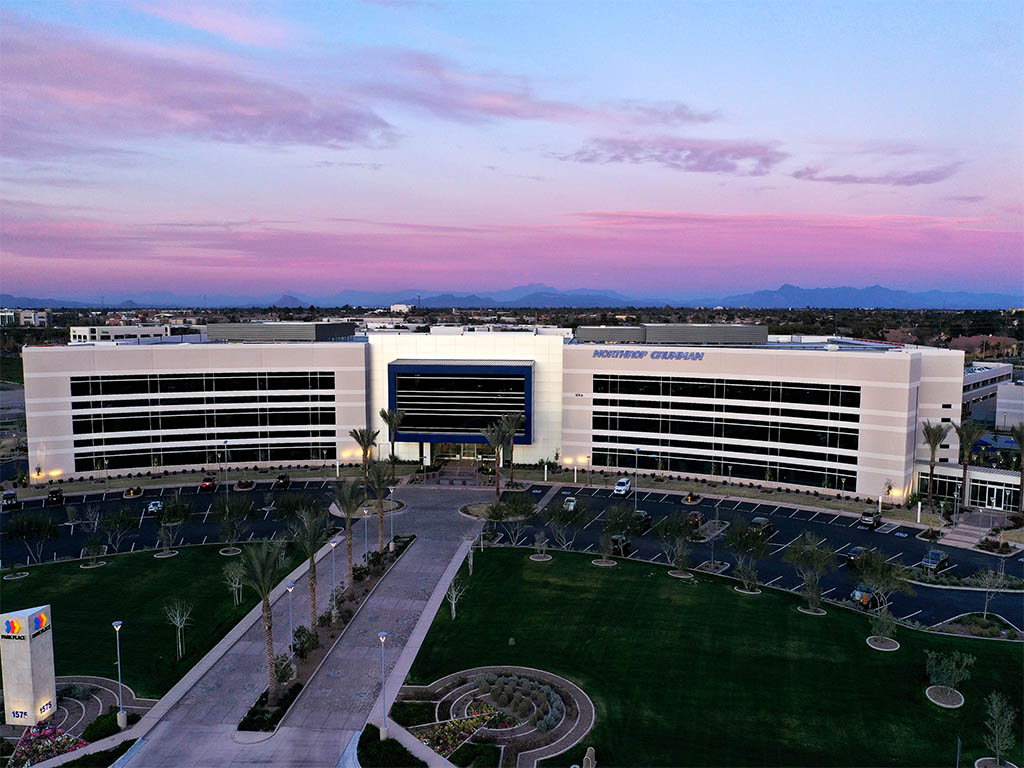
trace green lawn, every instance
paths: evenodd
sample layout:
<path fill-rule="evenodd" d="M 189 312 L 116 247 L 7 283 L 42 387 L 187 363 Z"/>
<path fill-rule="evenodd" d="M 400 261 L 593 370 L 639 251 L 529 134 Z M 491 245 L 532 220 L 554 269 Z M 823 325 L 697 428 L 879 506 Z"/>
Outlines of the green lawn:
<path fill-rule="evenodd" d="M 808 766 L 953 765 L 958 735 L 964 742 L 963 766 L 987 752 L 982 741 L 983 699 L 993 689 L 1005 692 L 1021 712 L 1024 657 L 1021 644 L 899 631 L 901 651 L 883 654 L 867 648 L 868 621 L 864 616 L 834 608 L 823 619 L 796 612 L 797 598 L 769 590 L 757 597 L 737 596 L 729 582 L 711 580 L 692 586 L 668 577 L 664 568 L 627 561 L 607 570 L 590 565 L 591 556 L 558 552 L 546 565 L 530 562 L 525 551 L 496 549 L 478 556 L 468 592 L 458 606 L 458 620 L 452 623 L 447 605 L 442 605 L 410 673 L 410 681 L 423 684 L 460 669 L 493 664 L 536 666 L 570 678 L 587 691 L 597 707 L 597 722 L 584 744 L 544 764 L 580 764 L 585 745 L 595 746 L 598 764 L 677 766 L 744 765 Z M 978 656 L 971 680 L 961 686 L 967 702 L 961 710 L 943 711 L 925 700 L 924 648 L 967 651 Z M 1014 762 L 1021 764 L 1019 730 Z"/>
<path fill-rule="evenodd" d="M 24 385 L 24 379 L 22 363 L 22 359 L 20 355 L 0 355 L 0 380 L 20 385 Z"/>
<path fill-rule="evenodd" d="M 181 548 L 177 557 L 156 560 L 151 552 L 120 555 L 109 558 L 105 567 L 83 571 L 78 561 L 30 567 L 31 577 L 16 581 L 0 582 L 0 610 L 15 610 L 50 603 L 52 610 L 56 675 L 91 674 L 116 679 L 116 649 L 112 620 L 124 621 L 121 639 L 124 680 L 138 695 L 157 698 L 166 692 L 258 602 L 252 590 L 243 591 L 243 605 L 234 608 L 228 587 L 223 582 L 222 569 L 229 559 L 218 554 L 219 545 Z M 166 620 L 163 609 L 165 599 L 178 595 L 195 603 L 190 624 L 186 630 L 186 656 L 176 661 L 175 630 Z M 302 559 L 296 548 L 290 548 L 281 578 L 295 568 Z"/>

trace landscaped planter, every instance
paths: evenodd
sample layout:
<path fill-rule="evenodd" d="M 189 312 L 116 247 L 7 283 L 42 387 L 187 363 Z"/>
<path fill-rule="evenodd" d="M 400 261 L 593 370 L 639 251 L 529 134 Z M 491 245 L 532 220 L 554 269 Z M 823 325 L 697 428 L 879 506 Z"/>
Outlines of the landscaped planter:
<path fill-rule="evenodd" d="M 529 556 L 529 560 L 536 562 L 545 562 L 551 560 L 553 556 L 546 554 L 536 554 L 536 553 Z"/>
<path fill-rule="evenodd" d="M 173 557 L 179 554 L 177 550 L 172 550 L 168 551 L 162 551 L 155 554 L 154 557 L 158 559 L 164 559 L 168 558 Z"/>
<path fill-rule="evenodd" d="M 974 766 L 976 768 L 1018 768 L 1015 764 L 1004 758 L 1001 761 L 997 762 L 995 756 L 985 756 L 975 761 Z"/>
<path fill-rule="evenodd" d="M 883 636 L 872 635 L 866 639 L 866 643 L 874 650 L 885 652 L 893 652 L 899 650 L 900 646 L 898 642 L 891 638 Z"/>
<path fill-rule="evenodd" d="M 947 686 L 933 685 L 925 689 L 925 694 L 929 701 L 942 708 L 949 709 L 955 709 L 961 707 L 964 702 L 964 697 L 960 692 Z"/>
<path fill-rule="evenodd" d="M 601 567 L 611 567 L 617 564 L 615 560 L 608 559 L 602 558 L 591 560 L 591 562 L 593 565 Z"/>
<path fill-rule="evenodd" d="M 747 590 L 746 588 L 738 586 L 733 586 L 734 591 L 740 594 L 752 596 L 761 594 L 761 590 L 757 588 L 751 590 Z"/>
<path fill-rule="evenodd" d="M 82 569 L 91 569 L 101 567 L 107 565 L 106 561 L 100 561 L 93 563 L 81 564 L 79 567 Z"/>
<path fill-rule="evenodd" d="M 825 610 L 820 608 L 814 609 L 810 609 L 803 606 L 798 606 L 797 609 L 800 612 L 807 615 L 818 616 L 823 616 L 827 614 Z"/>
<path fill-rule="evenodd" d="M 667 574 L 671 577 L 683 580 L 691 580 L 694 578 L 693 574 L 688 571 L 684 570 L 670 570 Z"/>
<path fill-rule="evenodd" d="M 243 551 L 239 548 L 234 546 L 230 546 L 219 549 L 219 554 L 223 556 L 235 556 L 239 555 Z"/>
<path fill-rule="evenodd" d="M 19 580 L 28 576 L 31 574 L 28 572 L 18 572 L 16 573 L 7 574 L 2 579 L 8 581 Z"/>

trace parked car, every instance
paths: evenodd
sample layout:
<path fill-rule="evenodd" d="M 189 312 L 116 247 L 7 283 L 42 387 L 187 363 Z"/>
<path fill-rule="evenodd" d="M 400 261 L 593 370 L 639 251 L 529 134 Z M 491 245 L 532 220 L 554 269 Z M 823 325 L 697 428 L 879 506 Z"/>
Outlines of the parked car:
<path fill-rule="evenodd" d="M 278 475 L 273 485 L 273 489 L 278 490 L 287 490 L 289 487 L 291 482 L 288 474 L 283 473 Z"/>
<path fill-rule="evenodd" d="M 690 510 L 688 513 L 688 518 L 694 529 L 698 529 L 706 523 L 707 521 L 706 515 L 700 510 Z"/>
<path fill-rule="evenodd" d="M 845 553 L 845 557 L 848 563 L 855 566 L 867 553 L 869 550 L 863 546 L 854 546 Z"/>
<path fill-rule="evenodd" d="M 867 526 L 871 528 L 876 528 L 884 523 L 883 522 L 881 514 L 876 508 L 870 508 L 863 511 L 859 520 L 859 524 Z"/>
<path fill-rule="evenodd" d="M 151 501 L 147 506 L 146 510 L 147 514 L 153 515 L 158 514 L 162 511 L 164 506 L 162 501 Z"/>
<path fill-rule="evenodd" d="M 925 555 L 922 560 L 922 566 L 929 571 L 937 571 L 945 567 L 948 563 L 948 556 L 946 552 L 936 549 L 931 549 Z"/>
<path fill-rule="evenodd" d="M 774 530 L 774 526 L 768 518 L 762 517 L 753 517 L 750 523 L 750 528 L 763 536 L 770 536 Z"/>
<path fill-rule="evenodd" d="M 10 489 L 12 490 L 4 490 L 2 497 L 2 508 L 6 510 L 16 509 L 19 505 L 19 502 L 16 490 Z"/>
<path fill-rule="evenodd" d="M 879 601 L 877 595 L 871 591 L 871 588 L 863 584 L 858 584 L 851 594 L 851 599 L 860 607 L 865 610 L 873 609 L 879 607 Z"/>
<path fill-rule="evenodd" d="M 567 511 L 575 511 L 577 504 L 577 498 L 571 495 L 564 498 L 563 503 L 563 509 Z"/>
<path fill-rule="evenodd" d="M 59 488 L 49 490 L 47 497 L 47 504 L 63 504 L 64 500 L 64 494 L 63 490 Z"/>
<path fill-rule="evenodd" d="M 619 478 L 614 486 L 612 496 L 627 496 L 631 489 L 631 480 L 628 478 Z"/>
<path fill-rule="evenodd" d="M 624 557 L 628 557 L 634 549 L 628 537 L 622 534 L 616 534 L 611 536 L 612 548 L 612 554 Z"/>
<path fill-rule="evenodd" d="M 650 514 L 642 510 L 635 512 L 630 521 L 629 528 L 631 534 L 639 536 L 647 532 L 652 527 L 652 518 Z"/>
<path fill-rule="evenodd" d="M 216 484 L 215 478 L 211 475 L 207 475 L 203 477 L 199 488 L 200 492 L 212 492 L 215 490 Z"/>

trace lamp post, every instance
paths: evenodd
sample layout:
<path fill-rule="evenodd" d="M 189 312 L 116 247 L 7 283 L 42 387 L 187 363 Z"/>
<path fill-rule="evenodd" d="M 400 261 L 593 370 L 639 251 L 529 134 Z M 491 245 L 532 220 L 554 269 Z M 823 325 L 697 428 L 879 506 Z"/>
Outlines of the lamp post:
<path fill-rule="evenodd" d="M 394 534 L 394 509 L 389 511 L 390 536 L 389 547 L 389 551 L 395 551 Z M 395 486 L 389 486 L 388 490 L 389 492 L 389 501 L 395 492 Z"/>
<path fill-rule="evenodd" d="M 292 610 L 293 602 L 293 591 L 296 585 L 294 583 L 290 583 L 285 587 L 289 595 L 289 641 L 288 645 L 291 656 L 294 657 L 293 640 L 294 636 L 293 623 L 293 614 Z"/>
<path fill-rule="evenodd" d="M 636 513 L 638 509 L 638 466 L 639 448 L 634 448 L 635 458 L 633 493 L 634 497 L 634 513 Z"/>
<path fill-rule="evenodd" d="M 733 466 L 732 465 L 728 465 L 728 484 L 731 485 L 731 479 Z"/>
<path fill-rule="evenodd" d="M 119 633 L 122 626 L 122 621 L 113 621 L 112 625 L 115 631 L 117 654 L 118 686 L 118 711 L 116 717 L 118 728 L 122 730 L 127 727 L 127 714 L 123 707 L 123 689 L 121 665 L 121 659 Z"/>
<path fill-rule="evenodd" d="M 844 476 L 841 480 L 841 512 L 845 512 L 845 485 L 846 479 Z"/>
<path fill-rule="evenodd" d="M 326 476 L 326 449 L 321 448 L 320 452 L 321 456 L 322 470 L 322 476 L 325 480 Z"/>
<path fill-rule="evenodd" d="M 229 494 L 228 493 L 228 441 L 224 439 L 223 443 L 224 449 L 224 473 L 225 495 Z"/>
<path fill-rule="evenodd" d="M 368 563 L 368 524 L 367 520 L 368 516 L 368 506 L 363 506 L 363 514 L 364 544 L 364 551 L 363 556 L 364 562 Z"/>
<path fill-rule="evenodd" d="M 109 472 L 108 459 L 104 457 L 103 461 L 103 465 L 105 474 L 105 493 L 109 491 Z"/>
<path fill-rule="evenodd" d="M 381 681 L 382 685 L 381 698 L 381 716 L 380 739 L 385 740 L 388 736 L 386 716 L 386 703 L 384 655 L 384 648 L 385 642 L 388 636 L 387 632 L 382 631 L 377 634 L 380 641 L 381 655 Z"/>
<path fill-rule="evenodd" d="M 336 538 L 330 540 L 331 552 L 332 574 L 332 589 L 331 594 L 332 608 L 333 606 L 333 599 L 334 591 L 337 586 L 335 562 L 335 549 L 339 542 L 340 541 Z"/>
<path fill-rule="evenodd" d="M 587 456 L 585 458 L 587 466 L 587 474 L 588 472 L 587 484 L 589 487 L 592 483 L 592 470 L 591 457 Z"/>

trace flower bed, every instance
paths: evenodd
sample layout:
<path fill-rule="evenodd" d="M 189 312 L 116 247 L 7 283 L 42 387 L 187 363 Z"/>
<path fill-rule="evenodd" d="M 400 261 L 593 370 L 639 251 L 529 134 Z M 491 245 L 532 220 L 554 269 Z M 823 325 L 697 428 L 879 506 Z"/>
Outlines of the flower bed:
<path fill-rule="evenodd" d="M 488 722 L 491 716 L 483 713 L 473 716 L 409 729 L 419 740 L 443 757 L 447 757 L 466 741 L 478 730 Z"/>
<path fill-rule="evenodd" d="M 19 741 L 13 754 L 7 764 L 7 768 L 23 768 L 86 746 L 88 743 L 58 728 L 46 724 L 42 724 L 28 728 Z"/>
<path fill-rule="evenodd" d="M 475 699 L 467 706 L 467 716 L 474 716 L 482 715 L 488 717 L 485 727 L 493 729 L 504 729 L 517 727 L 522 724 L 522 720 L 507 712 L 501 710 L 489 703 L 481 699 Z"/>

